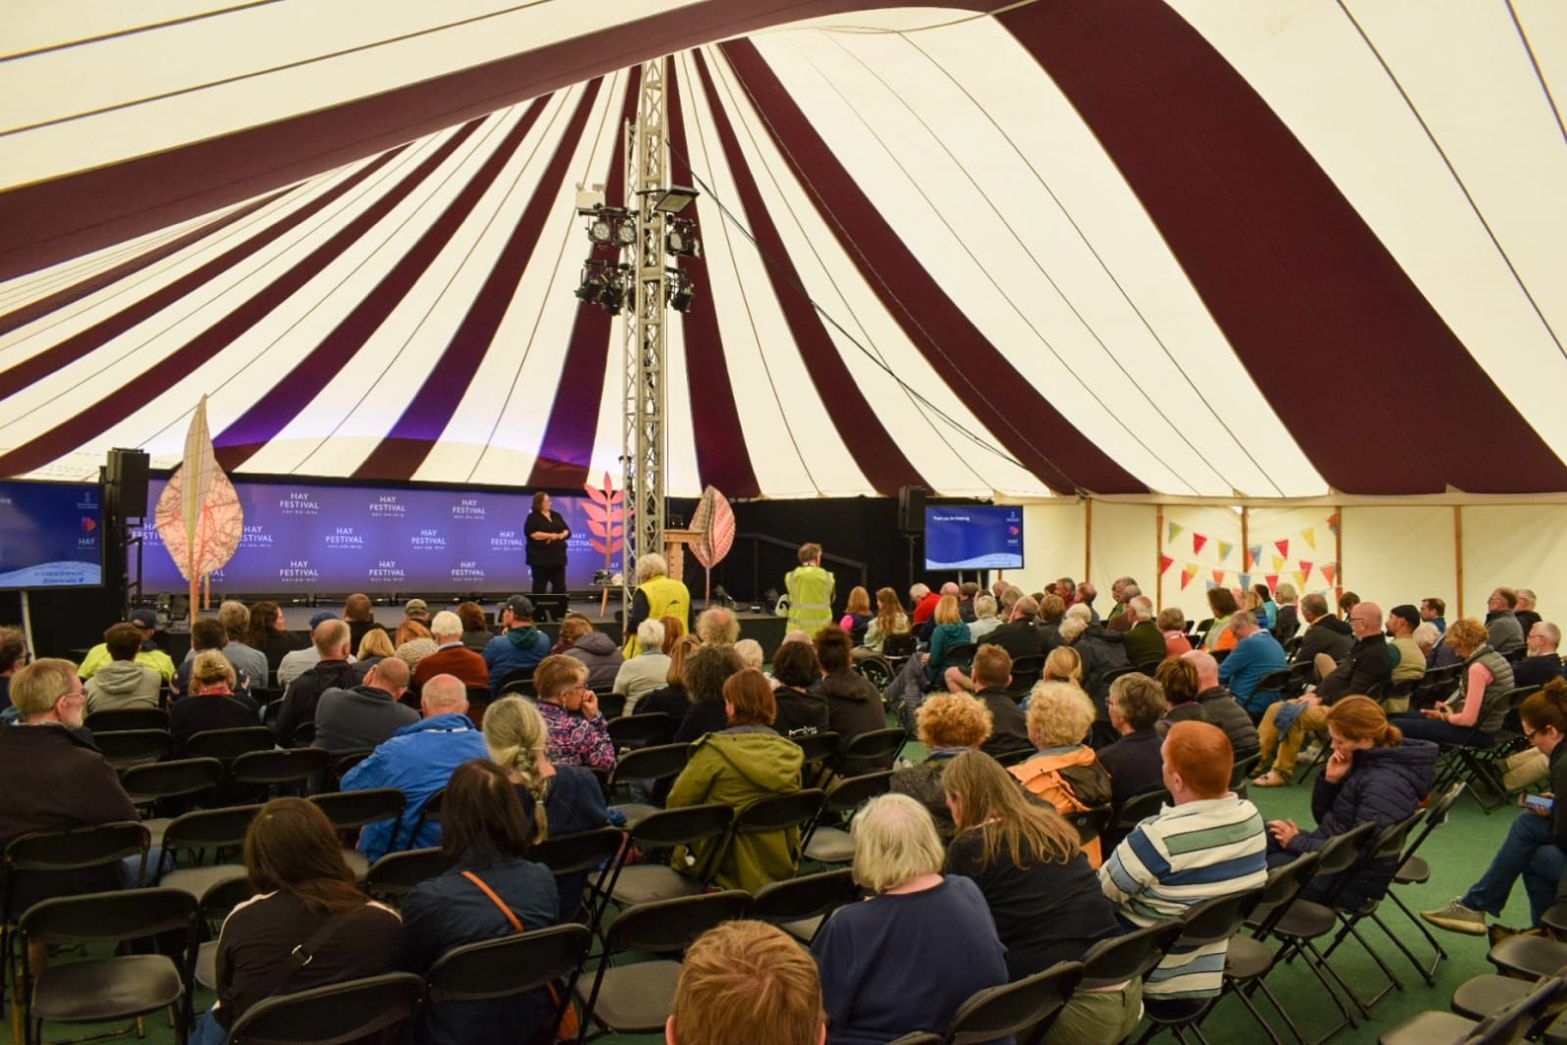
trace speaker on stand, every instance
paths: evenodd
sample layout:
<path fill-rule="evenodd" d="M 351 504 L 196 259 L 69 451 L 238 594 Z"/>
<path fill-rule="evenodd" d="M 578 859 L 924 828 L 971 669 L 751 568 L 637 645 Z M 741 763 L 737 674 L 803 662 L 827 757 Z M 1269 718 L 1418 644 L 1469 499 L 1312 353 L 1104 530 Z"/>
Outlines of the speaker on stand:
<path fill-rule="evenodd" d="M 923 533 L 927 491 L 921 486 L 904 486 L 899 489 L 898 506 L 898 519 L 899 529 L 906 541 L 908 552 L 908 569 L 907 586 L 912 586 L 915 579 L 915 550 L 916 542 Z"/>
<path fill-rule="evenodd" d="M 130 522 L 146 519 L 148 508 L 150 455 L 141 450 L 116 448 L 109 451 L 103 471 L 106 556 L 112 550 L 116 556 L 116 563 L 105 563 L 105 578 L 119 578 L 121 603 L 125 608 L 125 616 L 142 598 L 142 543 L 140 537 L 131 537 Z M 131 548 L 135 548 L 134 575 L 131 571 Z"/>

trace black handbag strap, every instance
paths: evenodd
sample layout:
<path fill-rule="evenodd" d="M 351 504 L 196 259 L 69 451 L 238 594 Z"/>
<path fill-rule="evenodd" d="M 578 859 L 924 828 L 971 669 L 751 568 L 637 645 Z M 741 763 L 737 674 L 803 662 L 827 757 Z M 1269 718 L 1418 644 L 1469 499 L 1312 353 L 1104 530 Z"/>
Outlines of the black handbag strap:
<path fill-rule="evenodd" d="M 257 995 L 263 999 L 280 993 L 300 972 L 312 962 L 319 951 L 359 908 L 351 908 L 336 913 L 323 922 L 304 942 L 294 947 L 290 953 L 288 965 L 267 989 Z"/>

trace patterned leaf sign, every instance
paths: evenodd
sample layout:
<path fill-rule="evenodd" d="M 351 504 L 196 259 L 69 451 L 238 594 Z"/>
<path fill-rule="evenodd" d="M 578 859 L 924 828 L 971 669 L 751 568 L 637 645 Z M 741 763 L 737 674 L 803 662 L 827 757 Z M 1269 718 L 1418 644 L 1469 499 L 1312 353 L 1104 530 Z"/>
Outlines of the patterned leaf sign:
<path fill-rule="evenodd" d="M 155 511 L 155 526 L 175 563 L 190 586 L 192 622 L 198 609 L 197 591 L 200 579 L 223 567 L 233 557 L 243 535 L 244 514 L 235 489 L 218 465 L 208 429 L 204 395 L 195 410 L 186 438 L 182 464 L 164 488 Z"/>
<path fill-rule="evenodd" d="M 692 529 L 699 531 L 702 536 L 691 546 L 694 557 L 709 571 L 731 551 L 735 533 L 735 518 L 729 502 L 714 486 L 708 485 L 705 490 L 692 521 Z"/>

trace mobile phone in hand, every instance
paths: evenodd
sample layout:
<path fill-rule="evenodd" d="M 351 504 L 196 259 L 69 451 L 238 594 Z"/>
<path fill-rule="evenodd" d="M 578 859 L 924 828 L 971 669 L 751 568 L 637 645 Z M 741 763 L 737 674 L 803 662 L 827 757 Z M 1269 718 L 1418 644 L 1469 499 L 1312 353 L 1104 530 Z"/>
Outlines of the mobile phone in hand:
<path fill-rule="evenodd" d="M 1551 812 L 1554 807 L 1554 798 L 1535 794 L 1525 794 L 1524 799 L 1524 807 L 1544 812 Z"/>

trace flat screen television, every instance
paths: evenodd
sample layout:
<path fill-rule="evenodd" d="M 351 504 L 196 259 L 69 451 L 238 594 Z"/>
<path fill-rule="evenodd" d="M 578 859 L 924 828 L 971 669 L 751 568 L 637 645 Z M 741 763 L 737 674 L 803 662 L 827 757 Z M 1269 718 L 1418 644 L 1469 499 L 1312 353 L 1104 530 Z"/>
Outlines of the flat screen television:
<path fill-rule="evenodd" d="M 101 487 L 97 484 L 2 481 L 0 485 L 0 590 L 87 587 L 101 586 L 103 582 L 103 504 Z"/>
<path fill-rule="evenodd" d="M 1023 510 L 1021 506 L 926 506 L 924 531 L 925 569 L 931 570 L 1020 569 L 1024 564 L 1023 531 Z"/>

